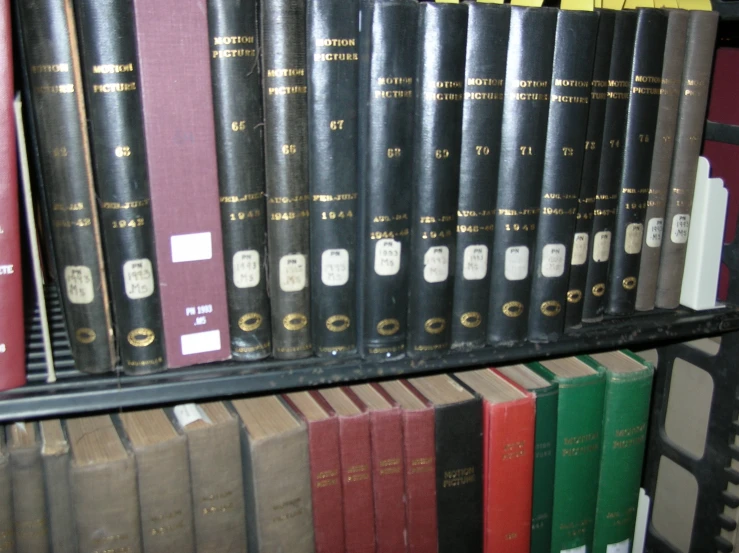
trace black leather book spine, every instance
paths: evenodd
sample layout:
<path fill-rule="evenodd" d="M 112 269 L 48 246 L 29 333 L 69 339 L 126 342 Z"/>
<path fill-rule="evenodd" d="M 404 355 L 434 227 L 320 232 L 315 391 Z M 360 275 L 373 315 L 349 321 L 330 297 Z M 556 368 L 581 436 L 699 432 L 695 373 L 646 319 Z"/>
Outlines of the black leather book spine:
<path fill-rule="evenodd" d="M 490 283 L 489 276 L 492 259 L 492 244 L 500 153 L 501 127 L 510 16 L 510 6 L 479 3 L 469 3 L 468 17 L 462 124 L 462 138 L 457 216 L 457 233 L 454 281 L 451 345 L 453 349 L 470 349 L 484 346 L 486 337 Z"/>
<path fill-rule="evenodd" d="M 305 0 L 272 0 L 261 4 L 261 42 L 263 66 L 263 86 L 265 133 L 265 153 L 270 288 L 273 355 L 279 359 L 292 359 L 310 356 L 312 352 L 310 317 L 309 254 L 309 223 L 310 209 L 308 179 L 307 92 L 305 38 Z"/>
<path fill-rule="evenodd" d="M 492 344 L 517 342 L 525 339 L 528 315 L 528 307 L 545 151 L 555 33 L 558 10 L 550 8 L 529 8 L 512 7 L 506 72 L 497 201 L 492 264 L 487 341 Z"/>
<path fill-rule="evenodd" d="M 608 83 L 616 12 L 611 10 L 600 10 L 598 32 L 593 69 L 587 127 L 584 146 L 585 151 L 583 156 L 577 219 L 574 236 L 572 243 L 571 263 L 566 303 L 563 307 L 565 312 L 565 329 L 581 325 L 588 265 L 588 247 L 590 243 L 597 189 L 600 160 L 603 147 L 603 132 L 606 108 Z"/>
<path fill-rule="evenodd" d="M 360 187 L 361 201 L 359 256 L 362 294 L 359 299 L 363 314 L 361 355 L 382 358 L 395 357 L 405 353 L 408 313 L 408 280 L 410 256 L 411 188 L 413 169 L 414 108 L 416 69 L 418 5 L 417 0 L 365 0 L 362 5 L 363 26 L 360 37 Z"/>
<path fill-rule="evenodd" d="M 79 26 L 80 48 L 89 118 L 90 134 L 103 240 L 121 364 L 125 372 L 135 374 L 154 372 L 165 368 L 165 351 L 155 254 L 141 102 L 139 91 L 133 8 L 130 0 L 113 0 L 102 2 L 91 0 L 76 0 L 76 13 Z"/>
<path fill-rule="evenodd" d="M 592 227 L 588 249 L 588 265 L 583 304 L 582 322 L 591 322 L 600 320 L 603 316 L 606 287 L 613 229 L 618 198 L 619 182 L 621 175 L 628 103 L 630 96 L 631 72 L 637 17 L 637 12 L 626 10 L 617 13 L 616 17 L 609 73 L 603 132 L 601 142 L 602 146 L 595 199 Z"/>
<path fill-rule="evenodd" d="M 528 323 L 528 340 L 534 342 L 554 341 L 564 331 L 564 311 L 566 303 L 572 254 L 571 247 L 577 218 L 588 117 L 593 69 L 599 18 L 597 12 L 561 10 L 558 14 L 553 66 L 540 206 Z"/>
<path fill-rule="evenodd" d="M 71 0 L 19 2 L 24 47 L 28 69 L 40 160 L 54 238 L 55 256 L 68 332 L 76 368 L 81 371 L 97 373 L 110 371 L 114 367 L 116 358 L 109 298 L 105 275 L 89 145 L 85 125 L 86 117 L 79 57 L 76 47 L 77 39 Z"/>
<path fill-rule="evenodd" d="M 623 156 L 623 168 L 619 186 L 619 196 L 612 250 L 612 261 L 609 269 L 606 313 L 612 315 L 628 315 L 635 311 L 636 290 L 643 239 L 653 153 L 660 96 L 662 90 L 661 79 L 668 20 L 667 11 L 653 9 L 643 9 L 638 11 L 638 18 L 631 81 L 631 96 L 629 102 Z"/>
<path fill-rule="evenodd" d="M 258 38 L 257 0 L 213 0 L 208 3 L 208 13 L 211 67 L 222 228 L 232 355 L 234 359 L 250 360 L 263 358 L 271 353 L 271 326 L 266 269 L 266 216 L 261 77 Z"/>
<path fill-rule="evenodd" d="M 358 36 L 359 0 L 307 0 L 309 164 L 311 207 L 311 280 L 312 284 L 311 305 L 314 352 L 320 356 L 335 356 L 356 351 L 356 234 L 358 185 L 357 175 L 358 101 L 359 57 Z"/>
<path fill-rule="evenodd" d="M 435 412 L 436 474 L 438 537 L 438 553 L 456 553 L 460 551 L 482 551 L 483 529 L 483 476 L 482 471 L 483 453 L 482 402 L 478 397 L 467 401 L 436 407 Z"/>
<path fill-rule="evenodd" d="M 411 267 L 409 287 L 408 353 L 412 358 L 432 355 L 450 348 L 456 236 L 456 217 L 460 168 L 462 102 L 464 95 L 464 77 L 467 22 L 467 4 L 420 3 L 418 38 L 418 60 L 415 114 L 415 135 L 411 237 Z"/>

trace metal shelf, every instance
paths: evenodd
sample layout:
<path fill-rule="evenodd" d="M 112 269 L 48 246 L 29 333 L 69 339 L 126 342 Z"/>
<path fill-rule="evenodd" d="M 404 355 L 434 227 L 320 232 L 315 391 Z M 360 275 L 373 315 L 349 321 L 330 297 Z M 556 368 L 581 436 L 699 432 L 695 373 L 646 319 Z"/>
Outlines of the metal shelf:
<path fill-rule="evenodd" d="M 315 387 L 452 370 L 467 367 L 518 362 L 617 348 L 695 338 L 739 329 L 739 308 L 731 306 L 704 312 L 686 310 L 660 311 L 588 325 L 567 334 L 555 342 L 543 344 L 526 343 L 503 347 L 489 347 L 467 352 L 452 352 L 432 359 L 414 360 L 366 361 L 356 356 L 337 359 L 313 358 L 291 361 L 228 362 L 202 365 L 145 376 L 132 376 L 120 374 L 92 375 L 81 374 L 74 368 L 57 299 L 51 298 L 51 307 L 57 383 L 47 384 L 40 342 L 40 329 L 36 318 L 29 318 L 28 385 L 0 394 L 0 422 L 41 418 L 164 404 L 283 391 L 299 388 Z"/>

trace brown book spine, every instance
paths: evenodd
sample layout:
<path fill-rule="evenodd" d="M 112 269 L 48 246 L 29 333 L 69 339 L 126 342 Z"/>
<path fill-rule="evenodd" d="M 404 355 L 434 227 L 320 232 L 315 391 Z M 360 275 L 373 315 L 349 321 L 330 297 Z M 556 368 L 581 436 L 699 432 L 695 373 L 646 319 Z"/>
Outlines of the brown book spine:
<path fill-rule="evenodd" d="M 52 553 L 77 553 L 77 536 L 75 530 L 70 481 L 70 457 L 68 447 L 64 451 L 60 451 L 53 454 L 43 454 L 42 460 L 45 486 L 51 549 Z"/>
<path fill-rule="evenodd" d="M 211 85 L 207 12 L 205 0 L 181 3 L 158 0 L 133 0 L 136 22 L 136 31 L 150 190 L 166 350 L 167 365 L 171 368 L 226 359 L 230 356 L 230 345 L 215 142 L 213 102 Z"/>
<path fill-rule="evenodd" d="M 674 150 L 675 135 L 686 44 L 686 37 L 689 12 L 680 10 L 670 10 L 668 17 L 667 39 L 665 46 L 659 107 L 649 186 L 649 191 L 636 296 L 635 309 L 639 311 L 650 310 L 654 308 L 659 261 L 661 249 L 667 196 Z"/>
<path fill-rule="evenodd" d="M 301 423 L 298 429 L 258 441 L 252 441 L 242 426 L 242 438 L 244 461 L 244 479 L 246 502 L 248 546 L 249 552 L 274 552 L 311 553 L 315 552 L 310 479 L 308 437 L 305 425 Z"/>
<path fill-rule="evenodd" d="M 15 537 L 13 523 L 12 484 L 11 467 L 9 457 L 4 447 L 4 437 L 0 435 L 0 553 L 11 553 L 15 551 Z M 0 434 L 4 431 L 0 426 Z"/>
<path fill-rule="evenodd" d="M 194 553 L 195 549 L 192 502 L 186 437 L 180 435 L 176 439 L 140 448 L 133 448 L 136 460 L 143 549 L 147 553 Z"/>
<path fill-rule="evenodd" d="M 38 443 L 34 446 L 10 448 L 10 457 L 12 477 L 14 524 L 16 540 L 16 553 L 43 553 L 49 551 L 44 484 L 40 447 Z"/>
<path fill-rule="evenodd" d="M 660 308 L 676 308 L 679 303 L 693 196 L 710 83 L 711 69 L 718 23 L 718 12 L 691 11 L 688 24 L 687 41 L 678 116 L 674 154 L 670 179 L 659 268 L 655 305 Z"/>
<path fill-rule="evenodd" d="M 129 455 L 121 460 L 85 466 L 79 466 L 72 463 L 71 470 L 72 500 L 80 553 L 96 553 L 112 551 L 130 553 L 142 553 L 139 517 L 139 506 L 136 481 L 136 465 L 133 456 Z"/>
<path fill-rule="evenodd" d="M 247 549 L 245 515 L 242 476 L 242 462 L 238 421 L 234 418 L 213 426 L 187 431 L 195 533 L 195 548 L 197 552 L 230 553 L 246 553 Z"/>

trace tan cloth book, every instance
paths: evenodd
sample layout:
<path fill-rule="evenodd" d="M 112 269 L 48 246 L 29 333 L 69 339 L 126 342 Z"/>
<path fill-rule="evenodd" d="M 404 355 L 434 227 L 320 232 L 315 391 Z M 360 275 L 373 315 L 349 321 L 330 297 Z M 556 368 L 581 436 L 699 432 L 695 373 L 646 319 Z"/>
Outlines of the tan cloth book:
<path fill-rule="evenodd" d="M 70 451 L 69 444 L 60 419 L 40 421 L 39 426 L 41 437 L 41 450 L 47 506 L 49 533 L 49 540 L 52 553 L 78 553 L 77 542 L 72 505 L 70 478 Z"/>

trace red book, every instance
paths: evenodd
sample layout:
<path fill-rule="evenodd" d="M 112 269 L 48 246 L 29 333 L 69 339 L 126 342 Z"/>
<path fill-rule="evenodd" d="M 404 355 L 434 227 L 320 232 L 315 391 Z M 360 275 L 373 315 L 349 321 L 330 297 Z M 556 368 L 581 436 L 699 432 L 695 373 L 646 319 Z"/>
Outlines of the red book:
<path fill-rule="evenodd" d="M 0 220 L 0 311 L 3 315 L 0 319 L 0 391 L 20 386 L 26 383 L 23 308 L 23 288 L 22 284 L 17 171 L 16 142 L 13 103 L 14 86 L 13 81 L 13 63 L 10 0 L 0 2 L 0 131 Z"/>
<path fill-rule="evenodd" d="M 206 1 L 173 2 L 160 0 L 134 0 L 142 103 L 143 107 L 153 224 L 155 237 L 167 361 L 168 367 L 179 367 L 230 358 L 230 345 L 223 255 L 210 67 L 210 55 Z"/>
<path fill-rule="evenodd" d="M 403 381 L 381 382 L 380 387 L 402 409 L 406 505 L 407 544 L 409 553 L 438 553 L 438 532 L 436 490 L 435 416 L 434 408 L 423 399 L 418 392 Z"/>
<path fill-rule="evenodd" d="M 321 398 L 316 397 L 317 391 L 291 393 L 283 396 L 287 402 L 306 423 L 308 433 L 313 519 L 316 553 L 344 553 L 345 543 L 342 510 L 341 458 L 339 432 L 339 421 L 330 411 L 324 408 Z"/>
<path fill-rule="evenodd" d="M 512 383 L 493 369 L 455 373 L 456 377 L 483 399 L 483 465 L 484 553 L 529 553 L 530 543 L 535 435 L 535 396 Z"/>
<path fill-rule="evenodd" d="M 406 518 L 404 498 L 405 488 L 403 447 L 402 411 L 382 391 L 376 384 L 362 384 L 350 388 L 347 392 L 362 409 L 369 412 L 372 456 L 372 474 L 374 498 L 376 553 L 402 553 L 406 551 Z"/>
<path fill-rule="evenodd" d="M 325 407 L 337 415 L 339 424 L 341 462 L 341 479 L 342 483 L 345 547 L 346 553 L 375 553 L 375 529 L 371 463 L 370 420 L 369 413 L 362 410 L 342 388 L 330 388 L 318 392 L 325 402 Z"/>

